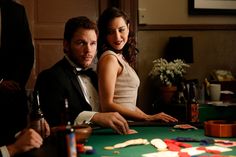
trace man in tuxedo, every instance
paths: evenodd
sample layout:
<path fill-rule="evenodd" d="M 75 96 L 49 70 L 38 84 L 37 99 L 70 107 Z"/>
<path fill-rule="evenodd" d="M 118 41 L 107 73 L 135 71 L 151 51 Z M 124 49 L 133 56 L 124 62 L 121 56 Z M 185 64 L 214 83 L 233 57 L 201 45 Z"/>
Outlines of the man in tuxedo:
<path fill-rule="evenodd" d="M 31 35 L 24 6 L 21 5 L 12 0 L 0 0 L 0 66 L 0 122 L 1 126 L 0 135 L 0 146 L 4 144 L 8 144 L 13 143 L 15 139 L 14 135 L 19 131 L 26 127 L 27 123 L 27 118 L 28 110 L 27 99 L 25 89 L 26 84 L 32 69 L 34 60 L 34 50 L 32 42 Z"/>
<path fill-rule="evenodd" d="M 65 25 L 63 46 L 65 55 L 63 59 L 59 61 L 52 67 L 40 73 L 36 81 L 35 90 L 39 92 L 40 103 L 46 119 L 51 127 L 66 124 L 68 121 L 75 124 L 92 123 L 106 127 L 110 127 L 120 134 L 127 134 L 129 128 L 125 119 L 117 112 L 103 113 L 98 112 L 99 110 L 99 106 L 97 88 L 97 74 L 90 68 L 96 55 L 97 47 L 98 30 L 96 24 L 86 17 L 82 16 L 69 19 Z"/>

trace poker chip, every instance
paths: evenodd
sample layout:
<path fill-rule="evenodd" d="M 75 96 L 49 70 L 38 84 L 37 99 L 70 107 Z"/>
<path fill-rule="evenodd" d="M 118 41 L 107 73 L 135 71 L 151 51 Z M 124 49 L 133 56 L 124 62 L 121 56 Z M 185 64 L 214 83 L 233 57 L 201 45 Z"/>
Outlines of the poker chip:
<path fill-rule="evenodd" d="M 122 148 L 128 146 L 128 143 L 119 143 L 115 145 L 114 144 L 114 148 Z"/>
<path fill-rule="evenodd" d="M 107 150 L 111 150 L 119 148 L 122 148 L 133 145 L 138 145 L 142 144 L 146 145 L 150 143 L 148 141 L 147 139 L 137 138 L 139 139 L 134 139 L 130 140 L 120 143 L 116 144 L 113 146 L 105 146 L 104 149 Z"/>
<path fill-rule="evenodd" d="M 104 149 L 107 150 L 113 150 L 115 148 L 112 146 L 105 146 Z"/>
<path fill-rule="evenodd" d="M 77 144 L 77 152 L 82 153 L 84 153 L 85 152 L 84 145 L 85 144 Z"/>
<path fill-rule="evenodd" d="M 86 149 L 85 154 L 94 154 L 96 152 L 93 148 L 92 150 L 87 150 Z"/>
<path fill-rule="evenodd" d="M 114 151 L 113 154 L 120 154 L 120 152 L 118 151 Z"/>
<path fill-rule="evenodd" d="M 89 150 L 93 150 L 93 147 L 91 146 L 84 146 L 85 151 Z"/>
<path fill-rule="evenodd" d="M 151 142 L 152 145 L 158 149 L 158 151 L 166 151 L 167 149 L 167 144 L 162 140 L 158 138 L 154 139 L 152 139 Z"/>
<path fill-rule="evenodd" d="M 186 152 L 178 152 L 179 157 L 192 157 Z"/>
<path fill-rule="evenodd" d="M 173 129 L 170 129 L 171 132 L 175 132 L 177 130 Z"/>
<path fill-rule="evenodd" d="M 85 154 L 83 153 L 88 154 L 94 154 L 95 152 L 95 151 L 92 146 L 86 146 L 83 144 L 77 144 L 77 152 L 81 154 Z"/>
<path fill-rule="evenodd" d="M 146 145 L 149 144 L 148 140 L 147 139 L 137 138 L 139 139 L 134 139 L 126 141 L 122 143 L 119 143 L 113 146 L 113 148 L 122 148 L 132 145 L 138 145 L 142 144 Z"/>

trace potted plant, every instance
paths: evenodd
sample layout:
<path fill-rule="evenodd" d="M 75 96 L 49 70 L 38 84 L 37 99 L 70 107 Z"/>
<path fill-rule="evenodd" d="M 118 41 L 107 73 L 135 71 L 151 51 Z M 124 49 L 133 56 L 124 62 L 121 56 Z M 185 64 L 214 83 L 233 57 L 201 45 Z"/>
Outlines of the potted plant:
<path fill-rule="evenodd" d="M 153 62 L 153 66 L 149 74 L 153 79 L 159 79 L 161 83 L 161 90 L 163 101 L 166 103 L 170 103 L 171 100 L 173 95 L 177 90 L 177 86 L 182 80 L 186 72 L 186 68 L 190 66 L 182 61 L 184 60 L 179 59 L 175 59 L 175 60 L 169 62 L 165 59 L 161 58 L 158 59 L 155 59 Z"/>

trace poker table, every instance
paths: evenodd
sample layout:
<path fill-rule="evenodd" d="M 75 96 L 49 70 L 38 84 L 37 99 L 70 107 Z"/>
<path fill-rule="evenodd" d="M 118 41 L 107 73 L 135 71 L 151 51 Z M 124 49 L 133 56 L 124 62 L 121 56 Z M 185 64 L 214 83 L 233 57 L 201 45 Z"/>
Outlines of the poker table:
<path fill-rule="evenodd" d="M 137 139 L 139 138 L 146 139 L 150 142 L 151 140 L 156 138 L 163 139 L 173 139 L 179 137 L 193 138 L 199 140 L 209 138 L 214 138 L 212 137 L 208 137 L 204 135 L 204 130 L 202 124 L 193 124 L 200 129 L 194 130 L 189 130 L 173 129 L 174 124 L 159 123 L 155 123 L 145 122 L 146 123 L 138 122 L 129 123 L 131 129 L 138 131 L 134 134 L 124 135 L 120 135 L 116 133 L 110 128 L 104 128 L 94 127 L 92 134 L 84 144 L 88 146 L 92 146 L 95 151 L 93 154 L 83 154 L 81 153 L 77 155 L 80 157 L 140 157 L 144 154 L 157 152 L 156 148 L 150 144 L 146 145 L 135 145 L 117 149 L 109 150 L 105 150 L 104 147 L 108 146 L 112 146 L 118 143 L 124 142 L 128 140 Z M 66 157 L 62 153 L 62 149 L 67 149 L 63 147 L 63 148 L 57 146 L 66 141 L 60 140 L 55 140 L 55 136 L 50 136 L 44 140 L 44 144 L 38 149 L 34 149 L 28 152 L 20 154 L 15 157 Z M 220 155 L 228 156 L 232 156 L 236 157 L 236 147 L 230 147 L 233 151 L 225 152 L 221 153 Z M 200 142 L 184 142 L 190 144 L 194 147 L 196 146 L 200 146 Z M 236 141 L 236 137 L 231 138 L 216 138 L 221 139 L 233 141 Z M 212 154 L 206 153 L 200 155 L 206 155 L 210 156 Z"/>
<path fill-rule="evenodd" d="M 134 123 L 130 123 L 130 128 L 135 130 L 139 133 L 127 135 L 119 135 L 115 133 L 110 129 L 106 128 L 102 128 L 94 129 L 92 134 L 88 140 L 85 144 L 93 147 L 96 153 L 92 154 L 78 154 L 82 157 L 138 157 L 148 153 L 157 152 L 156 148 L 150 144 L 146 145 L 140 145 L 128 146 L 128 147 L 110 150 L 105 150 L 104 147 L 108 146 L 112 146 L 118 143 L 124 142 L 128 140 L 140 138 L 146 139 L 149 141 L 156 138 L 165 139 L 171 139 L 179 137 L 183 137 L 199 139 L 213 138 L 214 137 L 209 137 L 204 135 L 204 131 L 203 126 L 199 126 L 197 130 L 191 129 L 192 130 L 173 129 L 173 125 L 170 124 L 166 125 L 155 123 Z M 230 147 L 233 151 L 224 152 L 219 155 L 236 155 L 236 147 Z M 200 142 L 184 142 L 190 144 L 194 147 L 196 146 L 200 146 Z M 215 139 L 222 139 L 236 141 L 236 137 L 231 138 L 214 138 Z M 213 155 L 208 153 L 202 154 L 203 155 L 209 155 L 207 156 Z"/>

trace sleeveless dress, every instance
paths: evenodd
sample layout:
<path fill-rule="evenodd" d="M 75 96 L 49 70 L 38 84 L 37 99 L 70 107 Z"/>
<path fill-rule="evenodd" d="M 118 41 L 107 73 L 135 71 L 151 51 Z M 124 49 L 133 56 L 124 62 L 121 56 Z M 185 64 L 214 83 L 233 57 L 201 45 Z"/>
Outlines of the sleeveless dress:
<path fill-rule="evenodd" d="M 105 56 L 108 55 L 114 55 L 117 59 L 119 63 L 122 67 L 122 72 L 117 77 L 115 85 L 114 97 L 113 100 L 114 102 L 123 106 L 129 109 L 134 111 L 136 107 L 137 95 L 140 82 L 139 78 L 137 74 L 131 66 L 123 59 L 123 55 L 121 54 L 116 54 L 115 52 L 111 51 L 107 51 L 102 54 L 101 59 Z"/>

